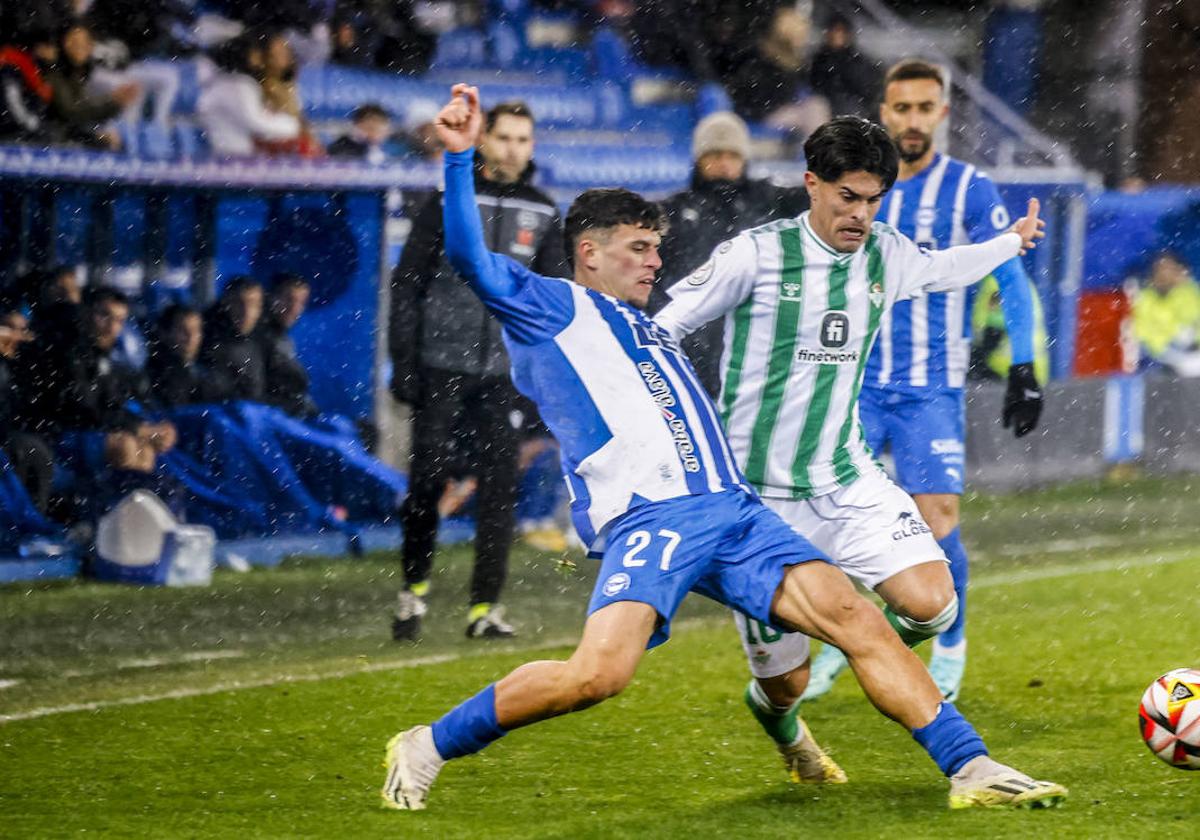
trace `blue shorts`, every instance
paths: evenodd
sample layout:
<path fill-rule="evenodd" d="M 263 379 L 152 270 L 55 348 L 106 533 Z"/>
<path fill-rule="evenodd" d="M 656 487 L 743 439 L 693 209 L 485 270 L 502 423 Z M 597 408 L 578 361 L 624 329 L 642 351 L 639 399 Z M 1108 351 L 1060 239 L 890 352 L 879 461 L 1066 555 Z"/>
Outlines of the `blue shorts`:
<path fill-rule="evenodd" d="M 909 494 L 963 494 L 965 466 L 965 399 L 963 390 L 926 388 L 898 390 L 863 387 L 860 394 L 859 409 L 868 445 L 877 456 L 890 446 L 895 465 L 895 482 Z"/>
<path fill-rule="evenodd" d="M 649 604 L 659 613 L 659 624 L 646 647 L 651 648 L 667 640 L 672 617 L 689 591 L 694 591 L 769 624 L 771 603 L 787 567 L 812 560 L 831 561 L 749 493 L 728 492 L 680 497 L 639 507 L 620 518 L 610 528 L 588 614 L 617 601 L 634 601 Z"/>

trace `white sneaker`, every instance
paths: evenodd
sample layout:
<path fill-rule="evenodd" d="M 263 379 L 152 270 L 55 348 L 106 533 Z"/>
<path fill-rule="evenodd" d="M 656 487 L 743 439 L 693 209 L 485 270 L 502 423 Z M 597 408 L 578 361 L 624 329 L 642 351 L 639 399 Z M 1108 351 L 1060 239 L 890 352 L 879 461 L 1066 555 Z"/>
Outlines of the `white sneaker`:
<path fill-rule="evenodd" d="M 946 701 L 954 702 L 958 698 L 965 669 L 965 656 L 952 656 L 935 652 L 930 659 L 928 669 L 932 679 Z"/>
<path fill-rule="evenodd" d="M 982 756 L 971 761 L 952 777 L 949 804 L 950 809 L 982 808 L 1028 808 L 1033 809 L 1057 807 L 1067 796 L 1069 791 L 1063 786 L 1052 782 L 1036 780 L 1010 767 L 998 763 L 986 756 Z"/>
<path fill-rule="evenodd" d="M 840 767 L 816 742 L 803 719 L 797 719 L 804 736 L 802 740 L 792 745 L 777 745 L 790 778 L 795 783 L 820 784 L 842 784 L 848 781 L 846 774 Z"/>
<path fill-rule="evenodd" d="M 417 726 L 393 737 L 388 743 L 384 763 L 388 773 L 381 794 L 384 808 L 398 810 L 425 810 L 427 796 L 432 785 L 445 762 L 437 751 L 430 726 Z"/>
<path fill-rule="evenodd" d="M 504 610 L 502 606 L 497 605 L 491 607 L 486 614 L 472 621 L 467 628 L 466 633 L 467 638 L 508 638 L 516 635 L 515 628 L 504 620 Z"/>
<path fill-rule="evenodd" d="M 812 664 L 809 682 L 800 699 L 805 702 L 817 699 L 830 691 L 837 676 L 848 667 L 848 662 L 841 650 L 831 644 L 824 644 Z"/>
<path fill-rule="evenodd" d="M 427 613 L 427 607 L 424 600 L 408 589 L 400 590 L 392 625 L 392 634 L 394 640 L 415 640 L 420 632 L 421 618 Z"/>

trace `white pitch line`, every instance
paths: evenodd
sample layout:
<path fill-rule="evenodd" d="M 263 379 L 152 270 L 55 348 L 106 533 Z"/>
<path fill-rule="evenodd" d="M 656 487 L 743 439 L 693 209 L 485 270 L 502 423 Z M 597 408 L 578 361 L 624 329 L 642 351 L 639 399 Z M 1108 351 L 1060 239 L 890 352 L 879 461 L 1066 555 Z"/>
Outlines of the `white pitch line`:
<path fill-rule="evenodd" d="M 0 679 L 0 690 L 8 688 L 16 685 L 22 682 L 20 679 Z"/>
<path fill-rule="evenodd" d="M 1056 539 L 1026 544 L 1007 545 L 976 552 L 974 554 L 992 557 L 1005 557 L 1028 556 L 1061 553 L 1090 549 L 1098 549 L 1118 547 L 1128 543 L 1128 537 L 1117 535 L 1094 535 L 1085 537 Z M 1169 531 L 1155 530 L 1153 536 L 1158 540 L 1166 540 L 1177 536 L 1181 538 L 1192 536 L 1192 532 L 1175 529 Z"/>
<path fill-rule="evenodd" d="M 78 703 L 52 707 L 42 707 L 11 714 L 0 714 L 0 724 L 81 711 L 96 711 L 111 707 L 142 704 L 172 699 L 181 699 L 293 683 L 317 682 L 348 677 L 360 674 L 406 669 L 501 653 L 533 651 L 568 646 L 575 642 L 576 638 L 559 638 L 544 641 L 532 646 L 501 648 L 490 646 L 487 652 L 467 654 L 443 654 L 404 660 L 369 663 L 353 668 L 318 673 L 282 674 L 256 680 L 221 683 L 203 687 L 183 688 L 152 695 L 137 695 L 113 700 Z"/>
<path fill-rule="evenodd" d="M 171 656 L 124 660 L 117 664 L 117 670 L 142 669 L 202 661 L 239 658 L 245 655 L 243 651 L 237 650 L 214 650 L 210 651 L 195 651 Z M 94 675 L 105 672 L 88 672 L 88 675 Z"/>
<path fill-rule="evenodd" d="M 1154 555 L 1126 555 L 1109 559 L 1038 568 L 1029 568 L 980 576 L 969 584 L 971 588 L 983 588 L 1095 573 L 1102 573 L 1169 564 L 1200 556 L 1200 548 L 1181 549 Z"/>
<path fill-rule="evenodd" d="M 181 699 L 293 683 L 304 683 L 340 679 L 366 673 L 384 672 L 440 664 L 499 653 L 525 652 L 570 646 L 577 641 L 577 637 L 562 637 L 528 646 L 492 648 L 485 652 L 466 654 L 443 654 L 406 660 L 370 663 L 358 667 L 321 673 L 285 674 L 243 682 L 220 683 L 205 687 L 183 688 L 152 695 L 137 695 L 105 701 L 97 701 L 38 708 L 11 714 L 0 714 L 0 724 L 8 723 L 82 711 L 95 711 L 112 707 L 145 704 L 164 700 Z M 1125 570 L 1167 564 L 1195 558 L 1199 552 L 1194 549 L 1169 552 L 1158 555 L 1127 555 L 1104 560 L 1014 571 L 983 576 L 971 583 L 972 588 L 998 587 L 1033 581 Z M 708 624 L 712 620 L 695 619 L 675 624 L 677 629 Z"/>

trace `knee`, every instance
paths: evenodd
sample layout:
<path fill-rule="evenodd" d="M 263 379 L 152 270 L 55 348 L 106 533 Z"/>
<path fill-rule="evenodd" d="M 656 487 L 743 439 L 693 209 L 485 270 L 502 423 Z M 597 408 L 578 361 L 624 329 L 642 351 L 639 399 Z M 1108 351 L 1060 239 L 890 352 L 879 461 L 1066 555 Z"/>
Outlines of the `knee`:
<path fill-rule="evenodd" d="M 947 573 L 945 584 L 911 594 L 893 607 L 895 613 L 916 623 L 925 624 L 932 624 L 944 621 L 947 626 L 953 622 L 958 610 L 958 599 L 953 587 L 953 581 Z M 944 618 L 948 613 L 949 619 Z"/>
<path fill-rule="evenodd" d="M 575 669 L 572 683 L 573 708 L 577 710 L 587 708 L 617 695 L 626 687 L 632 678 L 632 674 L 627 674 L 618 669 L 601 665 Z"/>
<path fill-rule="evenodd" d="M 912 631 L 928 636 L 935 636 L 947 630 L 954 622 L 957 617 L 959 609 L 959 602 L 957 596 L 951 591 L 948 598 L 940 602 L 930 599 L 924 609 L 908 610 L 897 613 L 899 620 Z"/>

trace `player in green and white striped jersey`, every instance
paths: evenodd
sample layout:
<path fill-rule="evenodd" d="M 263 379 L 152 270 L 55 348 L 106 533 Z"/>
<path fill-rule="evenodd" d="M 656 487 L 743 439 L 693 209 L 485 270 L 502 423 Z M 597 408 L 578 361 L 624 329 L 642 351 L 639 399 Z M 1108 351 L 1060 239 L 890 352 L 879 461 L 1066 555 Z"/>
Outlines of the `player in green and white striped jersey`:
<path fill-rule="evenodd" d="M 954 620 L 958 604 L 945 557 L 910 497 L 888 479 L 872 457 L 859 422 L 857 402 L 866 362 L 883 314 L 897 301 L 970 285 L 1035 243 L 1041 235 L 1036 200 L 1009 232 L 984 243 L 926 252 L 888 225 L 873 221 L 883 196 L 895 181 L 899 164 L 896 149 L 883 129 L 861 118 L 839 117 L 817 129 L 805 145 L 811 212 L 751 229 L 718 247 L 711 260 L 671 289 L 672 301 L 655 319 L 678 340 L 717 317 L 725 317 L 723 380 L 718 402 L 732 448 L 744 473 L 771 508 L 845 570 L 883 597 L 892 626 L 910 646 L 937 634 Z M 797 634 L 782 634 L 739 616 L 738 625 L 754 676 L 746 700 L 789 762 L 785 740 L 793 735 L 796 702 L 808 679 L 808 639 Z"/>

